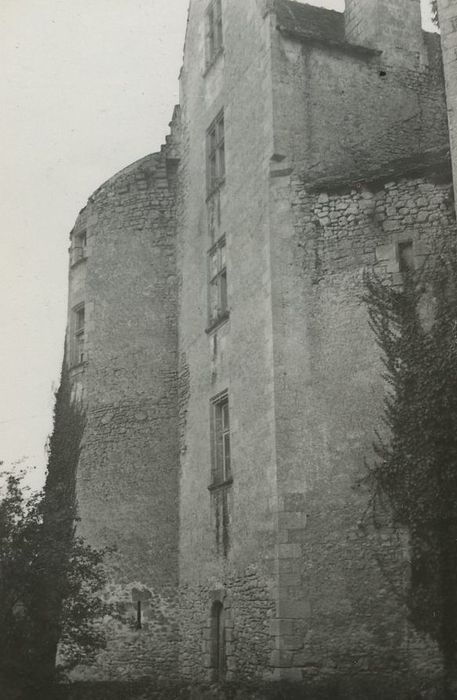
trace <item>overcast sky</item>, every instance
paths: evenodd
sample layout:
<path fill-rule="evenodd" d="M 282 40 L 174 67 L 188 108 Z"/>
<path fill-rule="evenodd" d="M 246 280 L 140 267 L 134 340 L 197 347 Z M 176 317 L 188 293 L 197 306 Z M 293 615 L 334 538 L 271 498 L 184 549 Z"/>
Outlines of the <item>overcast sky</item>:
<path fill-rule="evenodd" d="M 106 179 L 131 162 L 159 148 L 167 131 L 174 104 L 178 101 L 178 80 L 187 13 L 187 0 L 0 0 L 0 133 L 2 157 L 0 215 L 0 316 L 3 320 L 0 348 L 0 459 L 8 463 L 22 459 L 27 466 L 37 465 L 34 481 L 40 484 L 45 466 L 44 446 L 52 424 L 53 392 L 57 385 L 63 348 L 66 315 L 68 235 L 88 196 Z M 315 0 L 314 4 L 344 10 L 344 0 Z"/>

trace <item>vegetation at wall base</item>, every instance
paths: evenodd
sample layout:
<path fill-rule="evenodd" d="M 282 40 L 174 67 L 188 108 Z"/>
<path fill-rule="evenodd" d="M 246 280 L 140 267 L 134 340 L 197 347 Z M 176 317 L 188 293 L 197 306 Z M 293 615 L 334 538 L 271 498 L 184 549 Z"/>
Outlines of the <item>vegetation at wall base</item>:
<path fill-rule="evenodd" d="M 336 675 L 331 678 L 316 679 L 295 683 L 283 681 L 268 682 L 251 680 L 217 684 L 201 683 L 152 682 L 145 679 L 134 682 L 112 682 L 76 683 L 62 690 L 61 700 L 443 700 L 439 688 L 439 679 L 434 680 L 408 677 L 389 673 L 379 674 Z"/>
<path fill-rule="evenodd" d="M 384 430 L 377 434 L 374 445 L 375 459 L 368 464 L 368 475 L 364 482 L 371 495 L 371 512 L 375 522 L 377 512 L 388 506 L 395 528 L 406 535 L 409 541 L 410 577 L 405 599 L 411 623 L 419 632 L 427 634 L 437 643 L 441 653 L 445 675 L 445 697 L 455 697 L 457 677 L 457 296 L 457 251 L 450 246 L 440 255 L 429 260 L 421 271 L 405 272 L 402 287 L 392 287 L 372 274 L 367 274 L 365 300 L 373 330 L 382 353 L 385 370 L 384 377 L 388 389 L 384 404 Z"/>
<path fill-rule="evenodd" d="M 62 689 L 55 685 L 59 673 L 75 666 L 83 659 L 90 660 L 105 643 L 105 636 L 100 623 L 104 615 L 113 613 L 112 606 L 105 602 L 101 594 L 106 581 L 103 562 L 105 552 L 93 549 L 74 533 L 77 521 L 75 489 L 76 472 L 84 426 L 84 415 L 72 399 L 68 371 L 64 362 L 55 404 L 53 432 L 49 442 L 47 478 L 43 493 L 30 494 L 23 484 L 24 474 L 4 473 L 2 481 L 0 499 L 0 696 L 18 700 L 49 700 L 60 695 Z M 55 669 L 57 652 L 59 650 L 59 668 Z"/>

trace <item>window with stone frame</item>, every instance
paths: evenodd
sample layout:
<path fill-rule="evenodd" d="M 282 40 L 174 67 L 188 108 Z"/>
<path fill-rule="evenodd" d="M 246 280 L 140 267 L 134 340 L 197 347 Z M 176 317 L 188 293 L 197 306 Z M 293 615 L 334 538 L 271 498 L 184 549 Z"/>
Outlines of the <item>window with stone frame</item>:
<path fill-rule="evenodd" d="M 213 458 L 212 469 L 212 481 L 213 485 L 225 484 L 232 479 L 231 463 L 230 429 L 229 406 L 228 393 L 223 393 L 212 400 L 212 454 Z"/>
<path fill-rule="evenodd" d="M 221 0 L 212 0 L 206 11 L 206 15 L 205 19 L 206 25 L 206 63 L 208 67 L 212 63 L 222 50 L 223 46 L 223 34 L 222 9 Z"/>
<path fill-rule="evenodd" d="M 78 233 L 73 235 L 72 256 L 72 265 L 80 261 L 85 259 L 87 256 L 87 236 L 86 231 L 82 231 Z"/>
<path fill-rule="evenodd" d="M 73 309 L 72 320 L 73 329 L 72 338 L 72 364 L 77 365 L 83 363 L 85 359 L 85 307 L 83 303 Z"/>
<path fill-rule="evenodd" d="M 226 239 L 223 235 L 210 250 L 208 254 L 209 260 L 209 323 L 210 327 L 227 318 L 229 311 L 228 307 L 227 284 L 226 249 Z"/>
<path fill-rule="evenodd" d="M 223 109 L 211 124 L 207 132 L 207 177 L 208 193 L 210 194 L 223 184 L 225 177 L 225 141 L 224 118 Z"/>

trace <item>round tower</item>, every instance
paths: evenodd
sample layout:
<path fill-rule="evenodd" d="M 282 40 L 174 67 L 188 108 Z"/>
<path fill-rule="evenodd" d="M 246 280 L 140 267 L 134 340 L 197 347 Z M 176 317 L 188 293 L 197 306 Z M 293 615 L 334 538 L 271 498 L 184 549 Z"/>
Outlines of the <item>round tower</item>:
<path fill-rule="evenodd" d="M 67 353 L 74 393 L 81 397 L 87 419 L 76 483 L 81 534 L 95 547 L 116 547 L 107 560 L 110 596 L 122 603 L 131 624 L 113 627 L 108 647 L 97 662 L 100 677 L 137 677 L 156 674 L 170 676 L 176 667 L 175 603 L 178 578 L 178 448 L 177 405 L 177 296 L 174 177 L 176 166 L 171 143 L 158 154 L 149 155 L 130 166 L 102 185 L 90 198 L 71 232 Z"/>

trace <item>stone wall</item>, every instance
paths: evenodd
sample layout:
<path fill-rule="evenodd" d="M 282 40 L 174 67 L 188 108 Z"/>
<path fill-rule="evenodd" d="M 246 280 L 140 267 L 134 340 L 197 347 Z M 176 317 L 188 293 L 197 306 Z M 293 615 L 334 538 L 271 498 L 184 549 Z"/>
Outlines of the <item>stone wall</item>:
<path fill-rule="evenodd" d="M 234 626 L 226 629 L 227 673 L 234 677 L 260 675 L 269 672 L 270 646 L 269 614 L 276 596 L 274 573 L 274 534 L 276 526 L 273 383 L 271 345 L 271 305 L 269 285 L 268 166 L 272 151 L 269 34 L 269 24 L 263 13 L 265 3 L 254 0 L 223 1 L 224 29 L 224 51 L 207 67 L 204 37 L 206 0 L 197 0 L 191 4 L 181 83 L 182 122 L 183 126 L 178 217 L 180 288 L 179 335 L 181 359 L 180 403 L 181 421 L 180 572 L 182 643 L 181 667 L 187 676 L 199 678 L 208 676 L 208 628 L 214 591 L 224 590 L 224 615 L 230 615 Z M 210 399 L 228 390 L 233 483 L 212 490 Z M 208 250 L 225 234 L 229 315 L 216 327 L 209 330 L 208 287 L 209 277 Z M 222 108 L 224 112 L 226 168 L 224 183 L 210 194 L 207 189 L 206 136 L 208 127 Z M 220 547 L 220 538 L 225 539 L 226 547 Z"/>
<path fill-rule="evenodd" d="M 174 676 L 206 681 L 215 675 L 212 607 L 219 602 L 224 610 L 225 677 L 229 679 L 284 678 L 301 681 L 304 677 L 414 669 L 416 661 L 436 669 L 436 650 L 407 627 L 400 597 L 408 577 L 408 546 L 386 520 L 376 532 L 363 520 L 368 496 L 356 487 L 380 417 L 384 390 L 379 355 L 361 299 L 363 270 L 374 269 L 394 284 L 401 284 L 400 247 L 409 243 L 417 266 L 455 231 L 447 150 L 448 138 L 438 38 L 424 34 L 413 61 L 398 61 L 375 50 L 355 48 L 347 42 L 300 41 L 277 28 L 273 3 L 266 0 L 223 0 L 224 48 L 208 63 L 205 53 L 206 0 L 192 0 L 181 79 L 182 120 L 178 147 L 176 122 L 162 152 L 139 161 L 107 182 L 91 197 L 72 234 L 74 242 L 86 231 L 87 255 L 71 265 L 69 347 L 74 343 L 73 311 L 85 303 L 85 361 L 71 368 L 74 390 L 87 406 L 88 422 L 77 481 L 82 533 L 96 546 L 114 545 L 108 594 L 119 602 L 133 624 L 112 626 L 110 644 L 94 672 L 103 677 Z M 229 399 L 232 479 L 217 489 L 212 481 L 211 400 L 227 391 Z M 209 326 L 209 251 L 224 235 L 226 248 L 228 311 L 217 325 Z M 225 123 L 225 178 L 212 191 L 207 188 L 207 132 L 222 109 Z M 137 604 L 141 604 L 142 630 L 134 627 Z M 414 12 L 407 27 L 417 29 Z"/>
<path fill-rule="evenodd" d="M 160 153 L 148 156 L 122 171 L 98 189 L 89 200 L 72 233 L 72 249 L 85 231 L 87 242 L 84 258 L 73 255 L 70 271 L 69 357 L 74 391 L 82 396 L 88 419 L 77 477 L 77 493 L 81 533 L 93 546 L 116 548 L 106 559 L 109 572 L 108 597 L 118 603 L 128 623 L 109 625 L 109 646 L 90 673 L 99 677 L 120 678 L 160 674 L 169 676 L 176 672 L 177 656 L 176 598 L 178 575 L 178 508 L 177 299 L 174 174 L 173 143 Z M 70 348 L 75 341 L 72 316 L 75 306 L 85 303 L 84 361 L 76 364 Z M 137 629 L 138 605 L 141 609 L 141 629 Z"/>
<path fill-rule="evenodd" d="M 340 173 L 362 179 L 364 171 L 370 171 L 395 160 L 422 154 L 425 150 L 448 147 L 448 136 L 439 35 L 424 33 L 424 48 L 426 59 L 415 69 L 392 62 L 382 53 L 356 51 L 348 44 L 327 44 L 289 36 L 272 26 L 272 79 L 274 134 L 274 152 L 282 168 L 294 166 L 306 172 L 309 180 Z"/>
<path fill-rule="evenodd" d="M 399 244 L 411 241 L 416 266 L 441 249 L 444 239 L 456 235 L 448 161 L 420 173 L 365 179 L 363 183 L 307 183 L 307 175 L 275 177 L 272 182 L 272 225 L 274 229 L 273 306 L 276 430 L 279 500 L 280 504 L 278 550 L 279 584 L 278 626 L 281 631 L 277 655 L 283 676 L 299 680 L 301 675 L 384 670 L 438 668 L 436 648 L 428 641 L 417 637 L 407 625 L 401 596 L 408 579 L 408 545 L 391 529 L 387 517 L 376 530 L 365 516 L 369 494 L 356 485 L 365 473 L 364 460 L 373 458 L 372 441 L 379 426 L 384 391 L 380 353 L 368 324 L 366 309 L 362 301 L 364 270 L 374 270 L 394 284 L 401 284 Z M 292 214 L 283 204 L 288 198 Z"/>
<path fill-rule="evenodd" d="M 449 185 L 420 182 L 394 189 L 389 200 L 389 187 L 356 189 L 346 195 L 310 194 L 310 187 L 338 176 L 366 181 L 365 173 L 380 170 L 398 172 L 398 161 L 420 159 L 425 150 L 445 149 L 448 142 L 438 38 L 418 33 L 423 51 L 408 65 L 369 51 L 292 38 L 278 30 L 271 2 L 223 3 L 224 50 L 209 67 L 205 62 L 204 32 L 206 3 L 201 0 L 191 6 L 181 82 L 183 129 L 179 218 L 181 397 L 180 585 L 183 592 L 180 621 L 186 631 L 195 629 L 191 649 L 197 649 L 206 632 L 211 596 L 205 582 L 213 580 L 215 591 L 233 579 L 242 582 L 249 562 L 263 572 L 273 613 L 270 637 L 255 673 L 298 679 L 305 673 L 358 666 L 372 669 L 377 654 L 385 668 L 394 668 L 393 656 L 420 642 L 405 634 L 405 615 L 388 586 L 379 585 L 378 542 L 372 538 L 366 547 L 356 525 L 366 504 L 362 495 L 351 491 L 378 422 L 383 392 L 378 355 L 360 300 L 362 269 L 376 264 L 381 272 L 398 276 L 397 243 L 413 235 L 417 259 L 424 255 L 432 226 L 449 228 Z M 230 546 L 226 558 L 216 547 L 219 497 L 209 491 L 211 468 L 210 398 L 228 389 L 230 406 L 233 484 L 226 488 Z M 208 250 L 224 234 L 226 241 L 230 317 L 216 329 L 208 330 Z M 225 116 L 225 183 L 208 195 L 205 157 L 207 128 L 222 108 Z M 403 552 L 386 532 L 387 563 L 403 585 Z M 191 657 L 183 636 L 183 663 L 186 673 L 205 674 L 194 650 Z M 245 656 L 235 653 L 233 672 L 245 673 Z M 292 197 L 289 182 L 290 172 L 303 174 Z M 375 601 L 368 606 L 365 591 L 374 591 Z M 420 184 L 426 194 L 426 206 L 419 196 Z M 306 221 L 306 206 L 315 207 Z"/>
<path fill-rule="evenodd" d="M 401 16 L 403 55 L 389 50 L 389 37 L 383 36 L 382 22 L 398 11 L 397 2 L 350 2 L 347 26 L 362 34 L 345 38 L 372 47 L 366 51 L 341 41 L 327 42 L 281 30 L 272 17 L 271 35 L 274 156 L 270 170 L 271 287 L 272 291 L 275 424 L 278 501 L 276 639 L 271 662 L 277 676 L 299 681 L 303 675 L 344 672 L 350 668 L 358 670 L 394 669 L 396 662 L 407 665 L 413 656 L 421 657 L 423 643 L 407 628 L 399 597 L 407 579 L 404 545 L 394 541 L 388 528 L 378 537 L 360 527 L 366 507 L 366 496 L 353 488 L 363 472 L 364 458 L 369 456 L 375 428 L 379 428 L 383 391 L 379 354 L 361 301 L 363 269 L 374 269 L 400 283 L 399 244 L 412 240 L 417 265 L 425 258 L 431 241 L 438 242 L 452 229 L 445 98 L 438 36 L 420 32 L 418 2 L 408 3 L 408 16 Z M 433 182 L 419 178 L 427 164 L 434 170 Z M 339 19 L 332 13 L 325 20 L 334 24 Z M 393 584 L 388 586 L 381 567 Z"/>
<path fill-rule="evenodd" d="M 227 567 L 226 574 L 217 579 L 209 580 L 198 588 L 188 585 L 182 586 L 180 594 L 181 624 L 181 647 L 180 664 L 182 677 L 196 682 L 215 680 L 215 661 L 213 657 L 214 637 L 212 632 L 210 611 L 213 601 L 220 601 L 224 607 L 226 671 L 225 680 L 258 679 L 264 676 L 269 666 L 272 647 L 272 620 L 274 616 L 274 605 L 269 577 L 265 577 L 253 564 L 237 576 Z"/>
<path fill-rule="evenodd" d="M 420 0 L 409 0 L 405 2 L 394 0 L 345 0 L 345 11 L 346 37 L 349 42 L 382 50 L 383 54 L 392 63 L 400 64 L 412 68 L 417 68 L 424 59 L 424 48 L 421 24 L 421 11 Z"/>
<path fill-rule="evenodd" d="M 336 187 L 337 192 L 327 191 L 328 183 L 316 187 L 324 190 L 310 196 L 303 188 L 297 192 L 293 206 L 295 210 L 303 212 L 302 223 L 309 225 L 303 244 L 307 267 L 315 285 L 323 278 L 340 272 L 370 267 L 383 276 L 388 273 L 393 284 L 401 284 L 398 255 L 396 244 L 410 239 L 413 243 L 416 265 L 420 268 L 427 256 L 436 250 L 442 242 L 443 232 L 452 230 L 453 221 L 452 202 L 452 188 L 448 162 L 442 162 L 431 179 L 427 178 L 408 177 L 398 180 L 358 183 L 348 191 L 341 193 L 339 182 Z M 306 202 L 311 205 L 308 212 Z"/>

